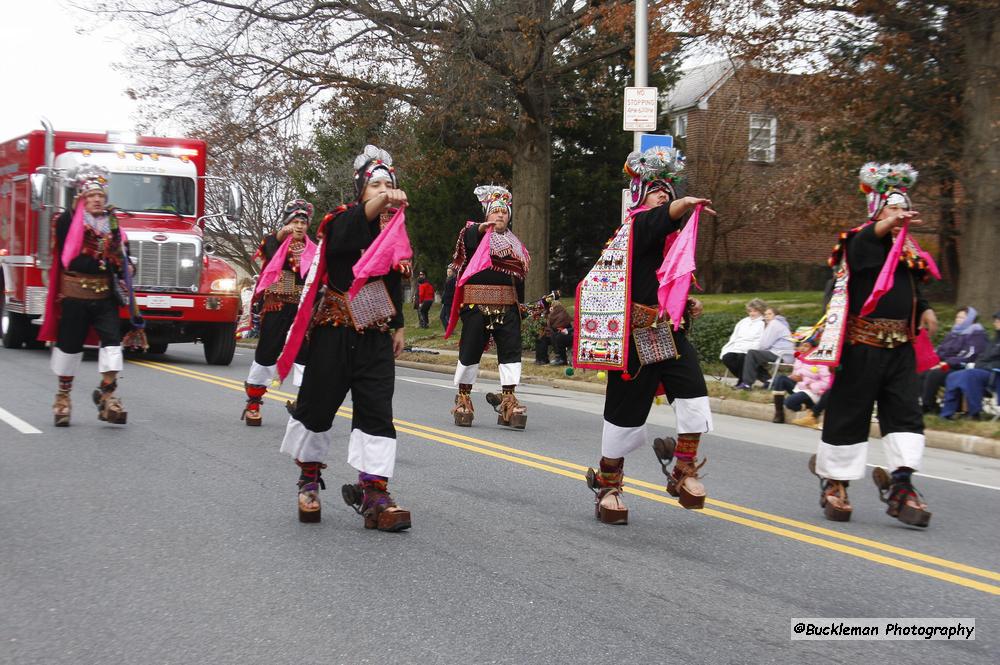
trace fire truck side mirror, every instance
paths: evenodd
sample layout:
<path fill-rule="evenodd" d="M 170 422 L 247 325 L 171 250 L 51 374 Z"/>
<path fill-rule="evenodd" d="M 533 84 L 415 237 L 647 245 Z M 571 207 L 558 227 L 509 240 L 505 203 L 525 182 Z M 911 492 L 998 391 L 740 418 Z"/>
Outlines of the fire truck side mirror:
<path fill-rule="evenodd" d="M 237 222 L 241 220 L 243 212 L 243 201 L 242 192 L 236 183 L 230 183 L 226 206 L 225 215 L 228 220 L 232 222 Z"/>
<path fill-rule="evenodd" d="M 35 211 L 40 211 L 44 209 L 45 195 L 48 183 L 47 175 L 43 173 L 35 173 L 30 175 L 30 198 L 31 208 Z"/>

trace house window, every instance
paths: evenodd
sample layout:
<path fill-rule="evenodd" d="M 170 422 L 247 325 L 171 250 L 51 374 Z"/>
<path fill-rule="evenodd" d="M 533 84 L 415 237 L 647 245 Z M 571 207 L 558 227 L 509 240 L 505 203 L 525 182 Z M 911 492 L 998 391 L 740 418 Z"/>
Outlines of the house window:
<path fill-rule="evenodd" d="M 685 138 L 687 129 L 687 113 L 675 116 L 673 124 L 673 134 L 675 138 Z"/>
<path fill-rule="evenodd" d="M 772 116 L 751 114 L 749 124 L 749 161 L 775 162 L 776 137 L 776 118 Z"/>

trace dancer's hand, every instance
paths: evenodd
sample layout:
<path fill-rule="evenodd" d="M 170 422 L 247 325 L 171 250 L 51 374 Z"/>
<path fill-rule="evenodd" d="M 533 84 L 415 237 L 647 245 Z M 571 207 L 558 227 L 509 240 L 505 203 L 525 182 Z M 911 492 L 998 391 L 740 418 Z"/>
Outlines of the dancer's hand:
<path fill-rule="evenodd" d="M 392 336 L 393 354 L 395 358 L 398 358 L 404 350 L 405 342 L 405 329 L 401 327 L 393 331 Z"/>
<path fill-rule="evenodd" d="M 696 298 L 688 298 L 687 305 L 688 312 L 691 318 L 694 319 L 699 318 L 703 313 L 704 308 L 702 302 Z"/>
<path fill-rule="evenodd" d="M 920 326 L 927 329 L 928 333 L 932 336 L 936 334 L 938 327 L 938 321 L 935 312 L 931 309 L 927 309 L 922 314 L 920 320 Z"/>

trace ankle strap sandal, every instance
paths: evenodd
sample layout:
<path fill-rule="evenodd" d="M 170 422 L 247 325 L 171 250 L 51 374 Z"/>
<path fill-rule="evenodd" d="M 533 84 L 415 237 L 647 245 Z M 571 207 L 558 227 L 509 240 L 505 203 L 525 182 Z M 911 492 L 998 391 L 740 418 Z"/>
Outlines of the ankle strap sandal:
<path fill-rule="evenodd" d="M 311 523 L 319 522 L 321 518 L 321 503 L 319 497 L 319 491 L 326 488 L 321 472 L 328 465 L 318 462 L 302 462 L 296 459 L 296 463 L 301 469 L 300 477 L 298 481 L 298 514 L 300 522 Z"/>
<path fill-rule="evenodd" d="M 526 407 L 520 404 L 513 392 L 504 391 L 499 396 L 494 393 L 488 393 L 486 396 L 487 401 L 494 409 L 498 416 L 498 424 L 518 429 L 525 429 L 526 425 Z"/>
<path fill-rule="evenodd" d="M 880 499 L 887 504 L 887 514 L 898 519 L 906 524 L 923 528 L 928 526 L 932 514 L 926 510 L 927 505 L 922 496 L 910 482 L 893 482 L 889 473 L 881 467 L 877 467 L 873 470 L 872 477 L 879 491 Z"/>
<path fill-rule="evenodd" d="M 94 390 L 92 397 L 94 402 L 98 409 L 98 414 L 99 420 L 108 422 L 114 424 L 126 424 L 127 420 L 127 414 L 120 399 L 113 394 L 117 388 L 117 379 L 108 383 L 101 383 L 98 388 Z"/>
<path fill-rule="evenodd" d="M 469 393 L 460 391 L 455 397 L 455 405 L 451 412 L 453 414 L 456 426 L 471 427 L 474 417 L 474 407 Z"/>
<path fill-rule="evenodd" d="M 354 484 L 347 484 L 342 486 L 342 496 L 346 504 L 364 518 L 364 528 L 369 529 L 376 529 L 380 531 L 396 532 L 411 528 L 412 524 L 410 512 L 399 507 L 393 499 L 387 489 L 387 482 L 382 480 L 361 482 Z"/>
<path fill-rule="evenodd" d="M 848 481 L 824 478 L 820 477 L 816 471 L 816 455 L 811 455 L 808 466 L 811 473 L 819 478 L 821 492 L 820 505 L 824 510 L 824 514 L 827 519 L 832 521 L 845 522 L 850 520 L 853 509 L 847 494 Z"/>
<path fill-rule="evenodd" d="M 628 524 L 628 510 L 621 498 L 624 475 L 621 469 L 615 472 L 596 471 L 592 468 L 588 468 L 586 478 L 587 486 L 595 493 L 595 518 L 605 524 L 620 525 Z"/>

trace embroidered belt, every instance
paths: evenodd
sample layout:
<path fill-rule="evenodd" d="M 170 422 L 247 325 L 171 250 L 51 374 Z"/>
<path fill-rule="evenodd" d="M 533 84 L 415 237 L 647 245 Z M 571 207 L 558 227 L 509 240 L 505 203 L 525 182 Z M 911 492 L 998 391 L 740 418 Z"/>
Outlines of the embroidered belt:
<path fill-rule="evenodd" d="M 863 344 L 880 348 L 892 348 L 910 341 L 909 321 L 905 320 L 885 319 L 868 319 L 851 315 L 848 320 L 847 339 L 851 344 Z"/>
<path fill-rule="evenodd" d="M 466 284 L 464 286 L 463 305 L 514 305 L 518 303 L 516 291 L 513 286 L 503 285 L 492 285 Z"/>
<path fill-rule="evenodd" d="M 60 295 L 64 298 L 70 298 L 86 300 L 101 300 L 107 298 L 112 294 L 108 276 L 92 277 L 84 276 L 65 271 L 61 274 Z"/>
<path fill-rule="evenodd" d="M 389 322 L 396 312 L 384 283 L 380 280 L 365 285 L 351 302 L 346 294 L 327 288 L 312 320 L 312 326 L 350 326 L 359 331 L 374 330 L 384 332 L 389 330 Z"/>

